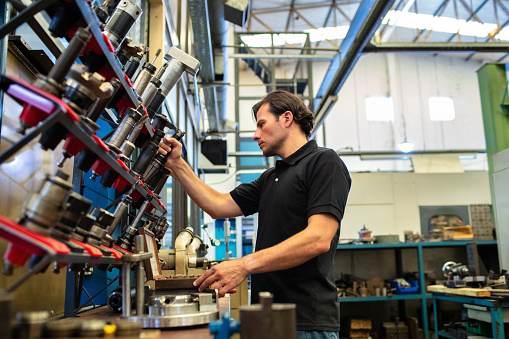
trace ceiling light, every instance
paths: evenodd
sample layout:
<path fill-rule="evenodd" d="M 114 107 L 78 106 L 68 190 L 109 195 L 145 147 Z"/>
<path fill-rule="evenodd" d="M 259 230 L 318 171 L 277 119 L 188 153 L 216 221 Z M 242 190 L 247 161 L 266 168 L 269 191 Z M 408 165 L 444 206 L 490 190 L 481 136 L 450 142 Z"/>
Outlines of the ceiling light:
<path fill-rule="evenodd" d="M 406 140 L 402 142 L 398 145 L 398 147 L 403 153 L 407 153 L 411 152 L 414 148 L 414 144 L 413 143 Z"/>

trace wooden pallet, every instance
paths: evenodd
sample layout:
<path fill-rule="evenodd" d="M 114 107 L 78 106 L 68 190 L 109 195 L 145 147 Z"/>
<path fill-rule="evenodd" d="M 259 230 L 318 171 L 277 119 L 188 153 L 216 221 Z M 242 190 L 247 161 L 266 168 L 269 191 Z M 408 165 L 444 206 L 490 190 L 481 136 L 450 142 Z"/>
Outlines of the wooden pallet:
<path fill-rule="evenodd" d="M 466 296 L 477 297 L 490 297 L 491 295 L 490 290 L 481 289 L 475 288 L 449 288 L 442 285 L 431 285 L 427 287 L 427 291 L 430 292 L 449 294 Z"/>

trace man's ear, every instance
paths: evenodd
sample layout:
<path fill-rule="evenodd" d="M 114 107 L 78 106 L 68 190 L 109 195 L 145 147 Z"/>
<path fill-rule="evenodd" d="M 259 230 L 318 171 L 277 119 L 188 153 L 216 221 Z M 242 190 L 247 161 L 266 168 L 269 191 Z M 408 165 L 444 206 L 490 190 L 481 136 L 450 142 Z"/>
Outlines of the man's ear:
<path fill-rule="evenodd" d="M 283 122 L 286 127 L 290 126 L 291 124 L 294 120 L 293 113 L 291 111 L 287 111 L 282 114 L 281 115 L 282 119 L 283 117 Z"/>

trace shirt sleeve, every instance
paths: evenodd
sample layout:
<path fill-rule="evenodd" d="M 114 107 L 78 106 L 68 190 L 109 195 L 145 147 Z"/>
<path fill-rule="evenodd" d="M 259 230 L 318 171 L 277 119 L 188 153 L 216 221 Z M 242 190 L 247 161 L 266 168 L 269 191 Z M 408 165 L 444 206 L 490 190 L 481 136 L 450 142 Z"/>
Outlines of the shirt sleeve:
<path fill-rule="evenodd" d="M 324 153 L 315 164 L 308 178 L 308 190 L 307 217 L 317 214 L 326 213 L 332 213 L 340 223 L 343 217 L 349 191 L 351 184 L 351 179 L 348 171 L 344 163 L 334 151 L 331 150 Z"/>
<path fill-rule="evenodd" d="M 254 181 L 247 183 L 241 184 L 231 191 L 230 194 L 232 198 L 237 204 L 240 208 L 245 216 L 251 215 L 258 212 L 259 208 L 259 204 L 264 174 L 262 174 L 259 178 Z"/>

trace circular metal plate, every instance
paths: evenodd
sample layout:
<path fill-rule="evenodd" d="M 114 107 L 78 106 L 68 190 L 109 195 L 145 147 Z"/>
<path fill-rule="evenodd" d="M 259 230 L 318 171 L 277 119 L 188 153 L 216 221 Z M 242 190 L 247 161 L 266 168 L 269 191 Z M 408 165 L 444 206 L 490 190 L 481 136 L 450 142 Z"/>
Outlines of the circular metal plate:
<path fill-rule="evenodd" d="M 136 316 L 126 317 L 126 319 L 136 321 L 141 324 L 142 328 L 158 328 L 179 327 L 192 326 L 206 324 L 219 319 L 219 311 L 211 311 L 209 312 L 202 312 L 189 314 L 166 316 Z"/>

